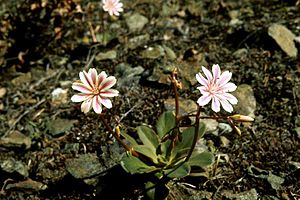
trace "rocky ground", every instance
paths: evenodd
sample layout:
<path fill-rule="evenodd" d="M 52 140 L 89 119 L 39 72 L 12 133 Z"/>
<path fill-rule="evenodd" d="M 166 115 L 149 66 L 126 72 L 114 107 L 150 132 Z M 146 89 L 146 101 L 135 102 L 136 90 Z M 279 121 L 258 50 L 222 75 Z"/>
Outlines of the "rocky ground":
<path fill-rule="evenodd" d="M 121 155 L 124 151 L 105 130 L 94 113 L 82 114 L 79 104 L 71 103 L 70 98 L 74 93 L 71 88 L 72 82 L 77 79 L 80 71 L 92 67 L 117 77 L 120 94 L 113 102 L 114 107 L 104 113 L 113 125 L 117 120 L 128 134 L 135 135 L 135 127 L 143 123 L 154 125 L 157 118 L 163 111 L 173 108 L 173 94 L 170 88 L 168 77 L 173 68 L 177 68 L 184 87 L 180 92 L 183 113 L 195 110 L 195 102 L 199 97 L 195 75 L 204 66 L 208 67 L 218 63 L 223 70 L 230 70 L 233 74 L 232 82 L 239 86 L 235 94 L 239 100 L 234 112 L 255 117 L 255 123 L 240 126 L 242 135 L 238 135 L 223 121 L 206 120 L 208 131 L 198 143 L 197 148 L 207 148 L 216 155 L 216 162 L 200 177 L 189 177 L 171 182 L 169 199 L 286 199 L 295 200 L 300 198 L 300 84 L 299 80 L 300 68 L 299 50 L 300 22 L 300 0 L 272 0 L 268 1 L 254 0 L 181 0 L 140 0 L 124 1 L 124 11 L 118 18 L 110 16 L 102 11 L 99 1 L 75 0 L 60 0 L 46 1 L 21 0 L 15 1 L 5 0 L 0 3 L 1 32 L 0 37 L 0 170 L 0 199 L 140 199 L 144 197 L 143 184 L 148 176 L 131 176 L 125 173 L 118 164 Z M 213 114 L 209 106 L 205 110 L 205 114 Z"/>

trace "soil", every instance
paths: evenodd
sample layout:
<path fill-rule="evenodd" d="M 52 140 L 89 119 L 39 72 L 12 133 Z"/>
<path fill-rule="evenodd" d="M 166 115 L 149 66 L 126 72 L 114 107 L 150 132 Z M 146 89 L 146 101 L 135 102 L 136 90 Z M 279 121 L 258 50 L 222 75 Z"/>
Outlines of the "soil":
<path fill-rule="evenodd" d="M 94 186 L 85 184 L 82 179 L 77 179 L 65 170 L 65 161 L 86 153 L 95 153 L 100 157 L 103 153 L 103 147 L 110 146 L 114 141 L 93 113 L 83 114 L 80 110 L 80 105 L 73 103 L 69 100 L 72 94 L 71 83 L 77 79 L 79 72 L 93 66 L 99 71 L 103 70 L 112 75 L 117 74 L 116 66 L 122 63 L 128 64 L 135 69 L 140 65 L 144 70 L 135 82 L 117 86 L 121 95 L 113 100 L 114 107 L 104 114 L 114 125 L 118 115 L 122 116 L 121 125 L 130 133 L 134 133 L 134 128 L 143 123 L 154 125 L 157 118 L 164 110 L 164 100 L 173 97 L 169 84 L 148 79 L 154 72 L 155 66 L 204 65 L 209 68 L 214 64 L 219 64 L 223 70 L 230 70 L 233 74 L 232 80 L 236 85 L 247 84 L 251 86 L 256 100 L 255 121 L 249 126 L 241 126 L 241 136 L 233 132 L 223 134 L 229 141 L 229 145 L 222 145 L 220 135 L 206 134 L 204 138 L 207 145 L 213 146 L 214 153 L 222 155 L 218 163 L 212 169 L 208 169 L 207 176 L 199 178 L 191 177 L 176 181 L 172 187 L 177 185 L 186 186 L 180 197 L 172 190 L 169 199 L 187 199 L 200 192 L 209 192 L 211 199 L 231 199 L 225 192 L 236 195 L 255 189 L 259 199 L 300 199 L 300 112 L 300 84 L 299 80 L 300 68 L 300 57 L 289 57 L 268 34 L 268 29 L 272 23 L 282 24 L 298 36 L 300 35 L 300 0 L 272 0 L 268 1 L 254 0 L 205 0 L 201 1 L 151 0 L 140 0 L 124 1 L 124 10 L 119 17 L 111 17 L 101 9 L 100 1 L 70 0 L 36 1 L 31 0 L 1 1 L 0 65 L 1 63 L 0 88 L 5 88 L 6 92 L 0 99 L 0 136 L 7 135 L 13 131 L 17 131 L 30 139 L 30 147 L 22 146 L 0 146 L 0 160 L 13 159 L 24 163 L 28 168 L 29 175 L 25 176 L 16 171 L 8 172 L 1 163 L 0 173 L 1 199 L 139 199 L 144 197 L 142 186 L 147 177 L 128 175 L 117 165 L 101 178 L 102 182 Z M 140 53 L 145 50 L 159 45 L 168 47 L 176 54 L 175 59 L 162 54 L 154 58 L 147 57 Z M 55 119 L 66 119 L 74 123 L 61 134 L 53 135 L 49 134 L 49 122 Z M 136 12 L 149 20 L 141 30 L 129 30 L 128 20 Z M 30 179 L 46 185 L 48 189 L 15 187 L 8 189 L 6 185 Z M 189 84 L 179 93 L 182 97 L 196 101 L 199 97 L 196 85 Z M 57 88 L 61 88 L 67 91 L 67 97 L 54 101 L 51 93 Z M 148 35 L 149 39 L 131 49 L 132 38 L 142 35 Z M 109 59 L 99 59 L 98 54 L 110 50 L 117 52 L 117 56 Z M 79 144 L 78 149 L 66 151 L 66 144 Z M 275 175 L 279 183 L 270 182 L 270 174 Z M 49 177 L 46 176 L 43 170 L 49 170 Z M 207 106 L 205 113 L 212 113 Z M 244 53 L 237 53 L 241 48 Z M 295 43 L 299 51 L 299 43 Z"/>

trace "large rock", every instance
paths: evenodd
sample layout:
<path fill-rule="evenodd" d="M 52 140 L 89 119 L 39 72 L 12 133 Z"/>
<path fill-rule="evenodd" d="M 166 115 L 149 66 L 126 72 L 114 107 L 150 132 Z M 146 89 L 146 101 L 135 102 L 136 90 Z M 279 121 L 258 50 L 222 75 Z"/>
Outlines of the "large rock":
<path fill-rule="evenodd" d="M 234 106 L 234 110 L 239 114 L 245 115 L 250 117 L 255 118 L 256 102 L 256 100 L 254 96 L 253 90 L 251 86 L 246 84 L 242 84 L 240 85 L 239 85 L 236 91 L 235 90 L 233 94 L 238 100 L 238 104 Z"/>

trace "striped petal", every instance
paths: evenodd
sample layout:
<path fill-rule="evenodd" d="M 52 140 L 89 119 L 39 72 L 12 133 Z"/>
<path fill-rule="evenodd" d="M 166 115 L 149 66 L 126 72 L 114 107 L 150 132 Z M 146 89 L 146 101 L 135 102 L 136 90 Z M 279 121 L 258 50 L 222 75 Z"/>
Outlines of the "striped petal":
<path fill-rule="evenodd" d="M 236 90 L 237 88 L 237 86 L 233 83 L 230 82 L 226 84 L 221 87 L 224 92 L 232 92 Z"/>
<path fill-rule="evenodd" d="M 99 99 L 102 105 L 109 109 L 112 108 L 112 104 L 111 100 L 107 99 L 103 99 L 101 98 Z"/>
<path fill-rule="evenodd" d="M 228 93 L 224 93 L 223 95 L 227 101 L 228 100 L 231 104 L 235 104 L 234 105 L 238 103 L 238 99 L 234 96 L 233 95 Z"/>
<path fill-rule="evenodd" d="M 214 80 L 217 80 L 220 76 L 221 72 L 220 68 L 218 64 L 214 64 L 212 67 L 213 76 Z"/>
<path fill-rule="evenodd" d="M 100 93 L 101 97 L 107 97 L 105 98 L 109 97 L 113 97 L 118 96 L 119 93 L 120 92 L 114 89 L 109 89 Z"/>
<path fill-rule="evenodd" d="M 233 111 L 233 108 L 231 104 L 226 100 L 220 100 L 220 102 L 224 110 L 230 113 Z"/>
<path fill-rule="evenodd" d="M 91 91 L 90 87 L 89 87 L 82 83 L 78 82 L 74 82 L 72 85 L 72 89 L 73 89 L 86 94 L 92 94 L 92 91 Z"/>
<path fill-rule="evenodd" d="M 81 111 L 85 113 L 89 112 L 91 110 L 92 106 L 92 99 L 90 98 L 88 99 L 81 104 Z"/>
<path fill-rule="evenodd" d="M 209 83 L 210 82 L 214 79 L 213 78 L 211 72 L 203 66 L 202 65 L 202 70 L 206 76 Z"/>
<path fill-rule="evenodd" d="M 203 96 L 204 95 L 210 92 L 208 91 L 207 87 L 203 86 L 199 86 L 201 87 L 197 87 L 197 88 L 200 92 Z"/>
<path fill-rule="evenodd" d="M 93 111 L 94 109 L 95 113 L 100 114 L 102 111 L 102 107 L 100 101 L 99 102 L 100 97 L 98 96 L 94 96 L 92 105 L 93 107 Z"/>
<path fill-rule="evenodd" d="M 98 80 L 98 76 L 97 72 L 95 68 L 90 68 L 92 69 L 89 69 L 88 73 L 92 80 L 94 86 L 98 86 L 99 81 Z"/>
<path fill-rule="evenodd" d="M 204 95 L 200 97 L 197 101 L 197 102 L 200 106 L 204 106 L 204 105 L 208 104 L 211 99 L 211 96 L 209 95 L 204 96 L 206 95 Z"/>
<path fill-rule="evenodd" d="M 88 74 L 84 71 L 82 72 L 80 72 L 79 75 L 81 82 L 88 88 L 92 90 L 92 85 L 93 87 L 92 81 Z"/>
<path fill-rule="evenodd" d="M 89 95 L 83 94 L 76 94 L 78 95 L 74 95 L 71 97 L 71 101 L 74 102 L 80 102 L 85 101 L 88 97 L 89 99 Z"/>
<path fill-rule="evenodd" d="M 213 97 L 212 100 L 212 110 L 215 112 L 219 112 L 220 110 L 220 102 L 218 98 L 217 97 Z"/>
<path fill-rule="evenodd" d="M 205 86 L 208 85 L 208 80 L 203 77 L 199 72 L 197 75 L 196 73 L 196 78 L 197 80 L 200 84 Z"/>
<path fill-rule="evenodd" d="M 99 85 L 100 84 L 106 79 L 107 75 L 103 70 L 98 76 L 99 81 Z"/>
<path fill-rule="evenodd" d="M 224 72 L 223 72 L 217 81 L 217 84 L 221 87 L 227 83 L 228 83 L 228 82 L 231 78 L 232 77 L 232 73 L 228 72 L 230 71 L 226 71 Z"/>
<path fill-rule="evenodd" d="M 115 85 L 117 80 L 116 79 L 115 77 L 111 76 L 107 77 L 104 81 L 103 80 L 99 87 L 102 89 L 100 90 L 106 90 L 110 88 Z"/>

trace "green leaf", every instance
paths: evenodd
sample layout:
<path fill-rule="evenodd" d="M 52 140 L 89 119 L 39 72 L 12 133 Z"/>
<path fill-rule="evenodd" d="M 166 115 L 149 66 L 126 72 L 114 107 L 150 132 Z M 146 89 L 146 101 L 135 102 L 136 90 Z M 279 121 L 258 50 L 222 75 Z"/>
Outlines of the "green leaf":
<path fill-rule="evenodd" d="M 199 123 L 199 124 L 198 139 L 202 137 L 203 137 L 204 134 L 206 130 L 206 125 L 202 122 Z"/>
<path fill-rule="evenodd" d="M 132 145 L 130 146 L 138 145 L 138 144 L 135 139 L 126 133 L 124 132 L 126 131 L 120 131 L 120 133 L 126 140 L 127 141 Z"/>
<path fill-rule="evenodd" d="M 202 167 L 202 168 L 212 164 L 214 161 L 214 155 L 210 152 L 204 152 L 200 153 L 196 153 L 192 154 L 191 158 L 188 161 L 189 165 L 191 166 L 195 166 Z"/>
<path fill-rule="evenodd" d="M 182 141 L 177 143 L 171 154 L 171 159 L 180 158 L 186 153 L 187 154 L 192 145 L 194 139 L 195 131 L 195 127 L 189 127 L 184 130 L 183 130 L 181 134 L 182 136 Z M 206 126 L 205 128 L 205 124 L 201 122 L 199 125 L 199 129 L 198 133 L 197 140 L 201 137 L 202 137 L 205 132 Z"/>
<path fill-rule="evenodd" d="M 189 175 L 191 168 L 189 164 L 185 162 L 186 163 L 180 164 L 179 163 L 180 167 L 176 166 L 170 169 L 166 170 L 164 170 L 165 174 L 170 178 L 181 178 Z"/>
<path fill-rule="evenodd" d="M 173 112 L 164 112 L 159 118 L 156 125 L 157 131 L 160 138 L 164 137 L 168 132 L 176 126 L 175 114 L 174 116 Z"/>
<path fill-rule="evenodd" d="M 159 143 L 159 139 L 158 139 L 157 135 L 154 130 L 153 131 L 150 127 L 143 125 L 138 127 L 137 128 L 137 132 L 139 137 L 143 144 L 153 149 L 155 153 Z"/>
<path fill-rule="evenodd" d="M 152 166 L 149 166 L 143 162 L 138 158 L 131 155 L 124 154 L 124 155 L 122 158 L 120 163 L 124 170 L 129 173 L 133 174 L 140 173 L 140 174 L 144 173 L 148 173 L 156 170 L 156 167 Z"/>
<path fill-rule="evenodd" d="M 138 146 L 133 146 L 133 149 L 139 153 L 140 153 L 148 157 L 149 158 L 156 164 L 158 163 L 158 159 L 157 161 L 158 158 L 155 152 L 151 147 L 144 145 L 136 145 Z"/>

